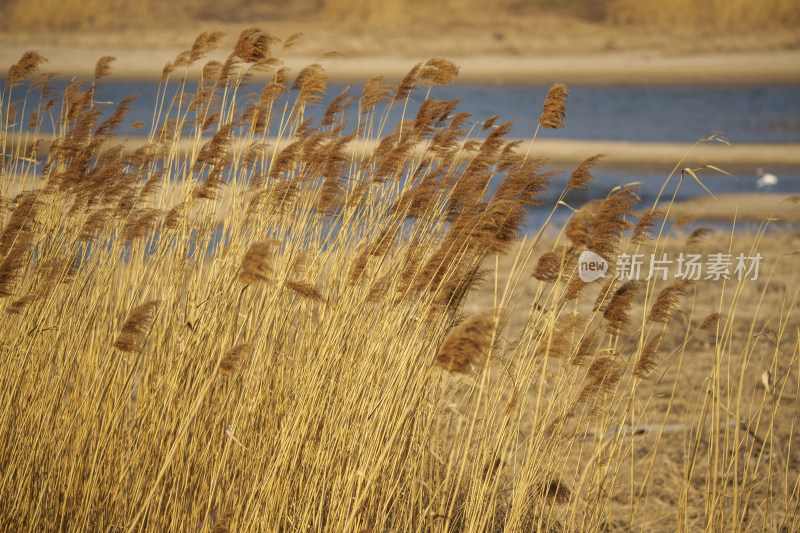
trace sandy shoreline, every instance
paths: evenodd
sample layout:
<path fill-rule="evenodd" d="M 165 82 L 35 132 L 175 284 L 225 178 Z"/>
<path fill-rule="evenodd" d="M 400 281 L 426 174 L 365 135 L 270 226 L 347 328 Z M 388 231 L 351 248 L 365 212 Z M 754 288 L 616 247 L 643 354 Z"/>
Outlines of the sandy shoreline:
<path fill-rule="evenodd" d="M 446 56 L 461 68 L 456 83 L 491 84 L 545 85 L 557 82 L 578 85 L 786 85 L 800 84 L 800 51 L 725 53 L 675 56 L 647 50 L 555 56 L 484 55 Z M 113 65 L 112 78 L 123 80 L 147 80 L 160 78 L 162 67 L 177 56 L 182 48 L 142 48 L 87 46 L 56 44 L 37 45 L 14 43 L 0 46 L 0 63 L 3 71 L 18 60 L 24 52 L 34 49 L 49 60 L 42 69 L 58 73 L 63 78 L 81 77 L 90 79 L 98 58 L 107 55 L 117 58 Z M 337 82 L 357 83 L 381 74 L 390 82 L 397 82 L 417 63 L 431 57 L 427 55 L 409 56 L 373 56 L 345 57 L 321 60 L 319 56 L 307 55 L 286 57 L 286 65 L 295 73 L 308 64 L 322 61 L 328 74 Z M 224 61 L 228 50 L 212 53 L 208 59 Z M 189 77 L 197 77 L 201 69 L 191 68 Z"/>
<path fill-rule="evenodd" d="M 672 219 L 689 215 L 702 220 L 727 222 L 736 221 L 759 222 L 764 220 L 794 222 L 800 222 L 800 196 L 774 193 L 765 193 L 747 194 L 732 193 L 719 195 L 715 198 L 708 196 L 701 196 L 674 203 L 669 209 L 669 215 Z M 660 209 L 666 209 L 668 204 L 661 204 Z"/>
<path fill-rule="evenodd" d="M 543 158 L 554 164 L 577 164 L 593 154 L 604 154 L 603 165 L 630 167 L 644 166 L 675 167 L 681 168 L 713 165 L 720 167 L 800 166 L 800 143 L 746 144 L 729 145 L 717 143 L 666 143 L 588 140 L 536 139 L 529 154 Z M 146 143 L 146 136 L 129 136 L 119 138 L 114 141 L 123 144 L 125 152 L 132 151 Z M 41 136 L 37 146 L 39 157 L 45 157 L 52 141 L 46 136 Z M 12 152 L 15 147 L 30 144 L 30 139 L 13 136 L 5 141 Z M 281 148 L 287 144 L 287 140 L 268 139 L 269 146 Z M 530 139 L 523 139 L 518 151 L 525 154 L 530 143 Z M 181 152 L 188 150 L 192 144 L 188 141 L 177 148 Z M 200 142 L 209 141 L 209 137 Z"/>

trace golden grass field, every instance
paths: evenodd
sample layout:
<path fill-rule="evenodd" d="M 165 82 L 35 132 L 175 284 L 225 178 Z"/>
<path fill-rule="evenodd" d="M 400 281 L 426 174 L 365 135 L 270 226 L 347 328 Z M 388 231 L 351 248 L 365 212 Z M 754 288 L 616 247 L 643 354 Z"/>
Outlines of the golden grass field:
<path fill-rule="evenodd" d="M 800 526 L 800 455 L 793 437 L 800 389 L 800 234 L 773 209 L 757 232 L 716 233 L 670 211 L 681 180 L 703 180 L 699 171 L 677 163 L 655 205 L 642 205 L 633 186 L 623 184 L 584 206 L 565 205 L 566 191 L 591 187 L 597 156 L 587 152 L 553 206 L 540 204 L 555 174 L 533 153 L 537 137 L 521 145 L 504 119 L 472 116 L 455 101 L 436 100 L 437 88 L 459 74 L 456 65 L 438 57 L 418 64 L 395 86 L 373 77 L 360 94 L 345 91 L 325 110 L 315 105 L 327 88 L 328 74 L 314 63 L 289 80 L 280 55 L 290 42 L 255 29 L 243 31 L 224 62 L 205 60 L 221 36 L 205 33 L 161 71 L 161 94 L 151 123 L 139 125 L 148 142 L 131 152 L 115 136 L 134 98 L 111 106 L 95 101 L 94 88 L 108 77 L 114 62 L 101 57 L 91 79 L 73 82 L 61 95 L 50 92 L 41 56 L 31 51 L 10 67 L 0 109 L 0 531 L 63 531 L 796 531 Z M 683 253 L 732 260 L 727 279 L 614 279 L 624 267 L 620 253 L 678 257 Z M 561 127 L 568 87 L 556 84 L 542 103 L 541 128 Z M 532 235 L 521 231 L 531 209 L 574 212 L 562 228 L 547 225 Z M 579 254 L 590 249 L 610 263 L 606 279 L 581 281 Z M 424 101 L 419 112 L 394 125 L 386 121 L 388 107 L 404 108 L 412 96 Z M 759 276 L 735 274 L 735 260 L 760 254 Z M 36 145 L 46 123 L 55 126 L 55 142 L 41 155 Z M 342 123 L 345 106 L 358 106 L 359 124 Z M 202 79 L 196 93 L 183 92 L 189 75 Z M 800 201 L 796 196 L 778 201 L 781 210 Z M 243 84 L 253 74 L 267 82 Z"/>

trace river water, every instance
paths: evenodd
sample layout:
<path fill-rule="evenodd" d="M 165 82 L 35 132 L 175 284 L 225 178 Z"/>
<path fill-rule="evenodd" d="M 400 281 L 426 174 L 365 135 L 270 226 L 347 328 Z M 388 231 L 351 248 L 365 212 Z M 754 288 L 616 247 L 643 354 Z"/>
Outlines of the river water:
<path fill-rule="evenodd" d="M 730 87 L 604 87 L 572 86 L 566 102 L 567 113 L 562 130 L 540 129 L 538 139 L 632 141 L 692 143 L 713 133 L 722 135 L 732 143 L 800 143 L 800 86 Z M 548 87 L 532 87 L 459 84 L 432 88 L 431 97 L 448 100 L 461 99 L 457 110 L 472 113 L 476 124 L 494 115 L 500 115 L 498 122 L 515 120 L 510 138 L 529 138 L 534 134 Z M 704 174 L 705 183 L 715 193 L 770 191 L 784 193 L 800 193 L 800 167 L 777 167 L 767 160 L 751 166 L 728 169 L 735 177 L 709 172 Z M 587 199 L 604 196 L 612 188 L 623 183 L 642 182 L 640 193 L 644 202 L 653 200 L 668 173 L 664 168 L 634 167 L 613 168 L 601 165 L 595 171 L 596 179 L 589 192 L 572 195 L 568 200 L 578 203 Z M 96 100 L 115 105 L 128 95 L 139 94 L 139 98 L 119 133 L 126 135 L 141 135 L 144 130 L 130 130 L 126 126 L 139 119 L 149 125 L 152 120 L 158 86 L 157 82 L 125 82 L 105 81 L 96 93 Z M 324 99 L 306 115 L 320 117 L 331 100 L 346 88 L 357 97 L 362 87 L 331 84 Z M 763 190 L 756 188 L 756 167 L 761 167 L 779 177 L 779 183 Z M 685 180 L 678 192 L 679 199 L 706 194 L 693 180 Z M 405 115 L 413 117 L 426 94 L 419 88 Z M 557 196 L 572 169 L 559 167 L 561 173 L 553 187 L 553 195 Z M 400 105 L 389 115 L 387 132 L 401 119 Z M 258 93 L 263 85 L 254 83 L 240 91 L 244 102 L 248 93 Z M 357 111 L 354 106 L 344 117 L 353 125 L 357 120 Z M 58 82 L 56 89 L 63 89 L 65 82 Z M 190 84 L 186 91 L 195 91 Z"/>

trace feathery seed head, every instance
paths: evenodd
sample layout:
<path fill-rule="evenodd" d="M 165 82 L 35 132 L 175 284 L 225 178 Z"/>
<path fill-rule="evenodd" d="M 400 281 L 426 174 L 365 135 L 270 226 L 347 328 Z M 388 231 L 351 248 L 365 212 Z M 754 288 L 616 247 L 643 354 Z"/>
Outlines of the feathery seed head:
<path fill-rule="evenodd" d="M 239 370 L 243 359 L 253 352 L 253 345 L 250 343 L 244 343 L 232 347 L 225 351 L 219 363 L 219 372 L 222 374 L 233 374 Z"/>
<path fill-rule="evenodd" d="M 490 354 L 495 336 L 499 314 L 497 310 L 490 310 L 470 317 L 452 330 L 442 345 L 436 357 L 436 363 L 445 370 L 455 373 L 471 373 L 474 369 L 479 368 Z"/>
<path fill-rule="evenodd" d="M 146 338 L 149 333 L 158 308 L 160 304 L 160 300 L 152 300 L 139 306 L 134 309 L 124 323 L 120 333 L 114 343 L 114 347 L 122 351 L 129 352 L 134 352 L 139 351 L 143 348 Z"/>
<path fill-rule="evenodd" d="M 23 54 L 17 63 L 16 63 L 9 68 L 5 84 L 6 88 L 16 86 L 23 80 L 38 70 L 40 64 L 48 60 L 42 56 L 38 52 L 32 51 L 28 51 Z"/>
<path fill-rule="evenodd" d="M 272 277 L 273 269 L 272 264 L 275 241 L 260 241 L 252 244 L 246 252 L 242 260 L 239 276 L 240 281 L 248 285 L 269 281 Z"/>
<path fill-rule="evenodd" d="M 566 86 L 562 84 L 554 84 L 549 91 L 543 105 L 543 111 L 540 117 L 539 122 L 542 126 L 553 129 L 559 128 L 563 128 L 563 121 L 566 115 L 565 100 L 568 95 L 568 90 Z"/>
<path fill-rule="evenodd" d="M 589 188 L 589 184 L 593 181 L 595 177 L 591 172 L 591 168 L 601 159 L 606 156 L 603 154 L 597 154 L 586 159 L 578 165 L 571 175 L 566 187 L 569 190 L 585 190 Z"/>
<path fill-rule="evenodd" d="M 95 82 L 103 78 L 108 77 L 111 71 L 111 64 L 117 59 L 112 56 L 102 56 L 97 62 L 95 68 L 94 74 L 94 78 Z"/>
<path fill-rule="evenodd" d="M 628 313 L 631 307 L 633 299 L 638 291 L 638 282 L 634 280 L 630 280 L 616 290 L 604 313 L 604 318 L 608 321 L 607 330 L 610 334 L 618 335 L 628 324 L 630 320 Z"/>

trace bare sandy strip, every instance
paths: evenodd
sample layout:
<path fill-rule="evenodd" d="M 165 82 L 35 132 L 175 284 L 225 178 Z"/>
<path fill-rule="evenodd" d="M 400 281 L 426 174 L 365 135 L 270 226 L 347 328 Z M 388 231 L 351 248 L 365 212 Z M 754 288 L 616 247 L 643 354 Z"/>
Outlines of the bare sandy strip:
<path fill-rule="evenodd" d="M 669 143 L 539 139 L 533 145 L 532 154 L 543 157 L 554 163 L 572 163 L 579 162 L 591 155 L 600 153 L 607 154 L 602 163 L 620 165 L 677 165 L 681 168 L 688 166 L 714 165 L 719 167 L 744 165 L 749 166 L 792 165 L 800 165 L 800 143 L 748 144 L 729 145 L 718 143 L 700 143 L 695 145 L 686 143 Z"/>
<path fill-rule="evenodd" d="M 739 166 L 763 167 L 778 166 L 800 166 L 800 143 L 748 144 L 732 145 L 708 142 L 696 144 L 574 140 L 536 139 L 531 150 L 531 155 L 547 159 L 550 163 L 574 165 L 595 154 L 606 154 L 602 164 L 610 165 L 657 166 L 664 167 L 676 165 L 680 168 L 713 165 L 721 168 Z M 125 137 L 113 141 L 123 143 L 125 151 L 132 151 L 146 143 L 146 137 Z M 6 139 L 8 153 L 14 153 L 31 143 L 33 139 L 14 137 Z M 38 157 L 46 157 L 51 141 L 43 136 L 38 146 Z M 357 141 L 353 146 L 358 146 L 358 153 L 370 153 L 374 142 Z M 183 154 L 197 144 L 193 141 L 180 141 L 176 149 Z M 284 139 L 279 142 L 274 139 L 268 139 L 269 146 L 281 148 L 290 141 Z M 517 150 L 522 153 L 527 152 L 530 141 L 525 139 Z M 200 144 L 209 141 L 209 137 L 200 140 Z"/>
<path fill-rule="evenodd" d="M 461 69 L 456 83 L 484 83 L 542 85 L 557 81 L 569 84 L 600 85 L 680 85 L 689 84 L 720 85 L 727 84 L 756 85 L 800 83 L 800 50 L 764 53 L 732 53 L 678 56 L 640 50 L 569 56 L 480 56 L 450 57 Z M 72 46 L 46 45 L 34 47 L 50 61 L 44 68 L 60 73 L 62 77 L 91 78 L 97 59 L 107 54 L 118 58 L 113 66 L 113 79 L 158 79 L 164 65 L 175 58 L 181 49 L 157 48 L 139 48 Z M 324 61 L 325 68 L 335 81 L 358 83 L 377 75 L 384 75 L 389 82 L 401 79 L 413 65 L 427 57 L 366 57 L 338 58 Z M 0 48 L 0 65 L 12 65 L 32 46 L 7 44 Z M 285 62 L 295 73 L 308 64 L 321 61 L 318 57 L 289 57 Z M 208 59 L 224 60 L 226 54 L 217 50 Z M 193 68 L 188 75 L 199 76 L 200 68 Z"/>
<path fill-rule="evenodd" d="M 701 196 L 674 203 L 669 209 L 670 219 L 685 215 L 691 215 L 698 219 L 717 221 L 750 221 L 757 222 L 765 220 L 800 222 L 800 195 L 793 196 L 785 194 L 769 193 L 756 193 L 748 194 L 732 193 L 719 195 L 715 198 L 708 196 Z M 662 209 L 667 210 L 667 203 L 658 206 Z"/>

